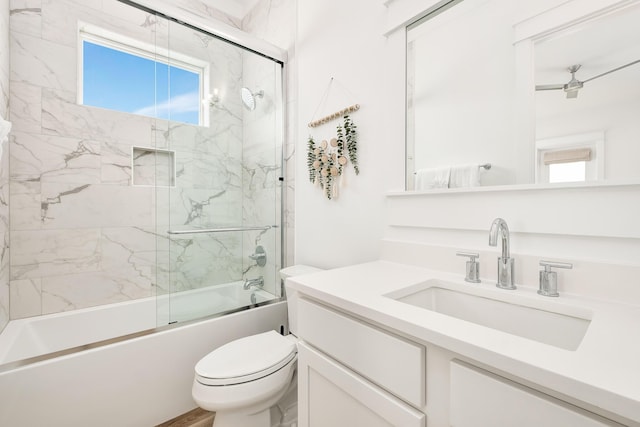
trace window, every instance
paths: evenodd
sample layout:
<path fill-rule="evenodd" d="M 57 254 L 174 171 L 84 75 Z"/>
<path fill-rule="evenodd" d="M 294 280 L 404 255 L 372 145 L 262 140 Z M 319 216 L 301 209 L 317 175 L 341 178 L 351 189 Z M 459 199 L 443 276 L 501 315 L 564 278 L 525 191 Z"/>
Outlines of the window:
<path fill-rule="evenodd" d="M 553 183 L 582 182 L 603 179 L 604 155 L 604 132 L 595 132 L 586 134 L 579 134 L 536 141 L 537 164 L 536 171 L 536 183 Z"/>
<path fill-rule="evenodd" d="M 159 49 L 85 24 L 80 30 L 79 93 L 79 104 L 86 105 L 197 125 L 208 125 L 206 111 L 208 105 L 201 102 L 206 89 L 204 85 L 208 74 L 208 66 L 202 61 Z"/>
<path fill-rule="evenodd" d="M 581 182 L 586 181 L 586 161 L 580 161 L 576 162 L 549 164 L 549 183 L 574 182 Z"/>

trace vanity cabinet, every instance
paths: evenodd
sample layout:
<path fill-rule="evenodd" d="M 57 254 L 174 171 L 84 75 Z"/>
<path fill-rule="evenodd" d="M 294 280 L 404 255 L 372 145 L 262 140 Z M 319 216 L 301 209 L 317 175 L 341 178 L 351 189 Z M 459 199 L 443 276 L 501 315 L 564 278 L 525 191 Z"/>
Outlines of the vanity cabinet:
<path fill-rule="evenodd" d="M 301 297 L 298 301 L 298 332 L 300 340 L 298 365 L 299 407 L 299 427 L 366 427 L 389 426 L 416 427 L 584 427 L 624 426 L 599 415 L 473 365 L 473 360 L 461 361 L 464 356 L 430 344 L 416 342 L 374 325 L 343 310 L 335 309 L 322 302 Z"/>
<path fill-rule="evenodd" d="M 450 426 L 455 427 L 484 427 L 507 426 L 530 427 L 590 427 L 621 426 L 616 423 L 559 400 L 463 362 L 453 361 L 450 366 Z"/>
<path fill-rule="evenodd" d="M 319 304 L 301 298 L 298 302 L 298 331 L 300 339 L 298 358 L 299 392 L 299 427 L 348 427 L 357 426 L 368 427 L 385 426 L 426 427 L 426 416 L 412 406 L 420 407 L 425 399 L 425 348 Z"/>

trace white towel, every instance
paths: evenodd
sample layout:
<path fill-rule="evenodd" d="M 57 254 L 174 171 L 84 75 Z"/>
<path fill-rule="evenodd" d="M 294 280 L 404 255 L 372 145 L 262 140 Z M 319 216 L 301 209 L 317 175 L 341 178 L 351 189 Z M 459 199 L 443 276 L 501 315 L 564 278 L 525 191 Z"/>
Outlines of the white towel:
<path fill-rule="evenodd" d="M 449 188 L 472 187 L 480 186 L 479 177 L 479 164 L 466 164 L 464 165 L 457 165 L 451 166 L 451 169 L 449 183 Z"/>
<path fill-rule="evenodd" d="M 5 120 L 0 117 L 0 158 L 1 160 L 3 151 L 5 143 L 8 139 L 7 137 L 10 131 L 12 126 L 11 122 Z"/>
<path fill-rule="evenodd" d="M 442 188 L 448 188 L 451 168 L 447 166 L 447 167 L 426 168 L 417 170 L 415 174 L 415 190 L 419 191 L 424 190 Z"/>

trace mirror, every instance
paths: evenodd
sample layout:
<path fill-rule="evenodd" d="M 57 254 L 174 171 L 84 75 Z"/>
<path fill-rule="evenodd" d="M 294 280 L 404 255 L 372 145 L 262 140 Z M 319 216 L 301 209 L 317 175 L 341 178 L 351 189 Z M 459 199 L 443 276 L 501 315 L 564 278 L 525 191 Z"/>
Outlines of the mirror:
<path fill-rule="evenodd" d="M 550 0 L 544 12 L 525 0 L 459 0 L 407 27 L 407 189 L 422 191 L 450 188 L 537 184 L 596 183 L 640 180 L 640 119 L 640 20 L 640 1 L 609 1 L 606 10 L 591 10 L 585 2 Z"/>

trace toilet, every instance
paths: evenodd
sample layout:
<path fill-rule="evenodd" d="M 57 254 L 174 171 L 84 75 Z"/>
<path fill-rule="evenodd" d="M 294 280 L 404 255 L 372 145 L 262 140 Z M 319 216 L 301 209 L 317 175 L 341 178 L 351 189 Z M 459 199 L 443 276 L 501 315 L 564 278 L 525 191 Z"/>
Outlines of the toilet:
<path fill-rule="evenodd" d="M 295 427 L 297 423 L 297 348 L 296 327 L 297 323 L 296 299 L 291 290 L 285 285 L 287 296 L 290 334 L 284 337 L 274 330 L 242 338 L 223 345 L 202 358 L 195 366 L 195 376 L 192 389 L 193 400 L 203 409 L 216 412 L 213 427 Z M 288 277 L 320 271 L 316 268 L 302 265 L 297 265 L 281 269 L 280 276 L 285 283 Z"/>

